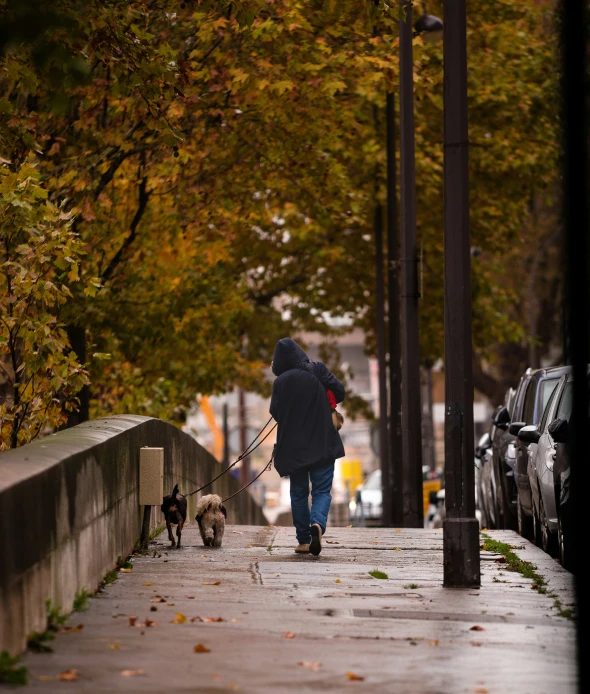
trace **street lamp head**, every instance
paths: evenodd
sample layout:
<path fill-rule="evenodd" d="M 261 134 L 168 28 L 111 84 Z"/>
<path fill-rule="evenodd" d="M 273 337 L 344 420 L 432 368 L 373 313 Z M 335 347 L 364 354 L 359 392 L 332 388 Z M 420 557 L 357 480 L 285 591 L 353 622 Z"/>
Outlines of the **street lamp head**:
<path fill-rule="evenodd" d="M 436 42 L 441 40 L 443 35 L 443 21 L 438 17 L 431 15 L 426 12 L 425 3 L 422 3 L 424 12 L 415 23 L 414 28 L 417 35 L 422 35 L 424 40 L 430 42 Z"/>

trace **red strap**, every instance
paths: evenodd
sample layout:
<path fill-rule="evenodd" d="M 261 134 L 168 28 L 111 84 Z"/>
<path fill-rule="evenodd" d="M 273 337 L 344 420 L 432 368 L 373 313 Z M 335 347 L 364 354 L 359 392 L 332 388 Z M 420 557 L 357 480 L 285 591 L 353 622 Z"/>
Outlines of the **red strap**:
<path fill-rule="evenodd" d="M 336 399 L 332 391 L 328 389 L 326 389 L 326 394 L 328 398 L 329 403 L 332 410 L 335 410 L 337 405 Z"/>

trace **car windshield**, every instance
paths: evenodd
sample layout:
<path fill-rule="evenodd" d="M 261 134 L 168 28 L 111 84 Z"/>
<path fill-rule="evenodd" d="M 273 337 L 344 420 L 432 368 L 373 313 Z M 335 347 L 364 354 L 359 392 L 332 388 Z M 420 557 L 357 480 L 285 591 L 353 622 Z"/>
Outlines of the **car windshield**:
<path fill-rule="evenodd" d="M 555 389 L 557 385 L 559 379 L 545 379 L 541 384 L 541 404 L 540 411 L 541 415 L 544 412 L 549 400 Z"/>
<path fill-rule="evenodd" d="M 363 485 L 364 490 L 381 490 L 381 470 L 376 470 L 370 474 L 367 479 Z"/>
<path fill-rule="evenodd" d="M 573 402 L 573 384 L 572 382 L 566 384 L 558 409 L 557 414 L 557 419 L 563 419 L 569 421 L 571 415 Z"/>

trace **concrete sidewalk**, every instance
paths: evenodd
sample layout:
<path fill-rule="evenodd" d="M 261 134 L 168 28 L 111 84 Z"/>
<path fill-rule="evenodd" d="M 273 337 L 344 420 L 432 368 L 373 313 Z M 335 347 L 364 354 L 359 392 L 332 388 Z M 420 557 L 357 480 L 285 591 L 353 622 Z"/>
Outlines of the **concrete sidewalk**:
<path fill-rule="evenodd" d="M 170 550 L 163 534 L 153 546 L 150 555 L 135 558 L 132 573 L 119 573 L 119 579 L 91 601 L 87 612 L 73 614 L 68 625 L 85 627 L 57 635 L 53 654 L 29 654 L 23 659 L 30 672 L 30 689 L 52 692 L 208 692 L 238 691 L 252 693 L 339 691 L 389 693 L 560 694 L 575 693 L 575 622 L 558 614 L 556 598 L 565 606 L 573 604 L 573 578 L 552 559 L 513 532 L 489 531 L 490 536 L 515 546 L 517 555 L 533 563 L 548 583 L 549 596 L 531 588 L 532 581 L 506 569 L 498 555 L 482 552 L 482 588 L 449 590 L 442 587 L 442 530 L 329 529 L 321 558 L 295 555 L 293 529 L 227 526 L 223 549 L 203 549 L 196 525 L 185 527 L 182 550 Z M 79 672 L 77 681 L 58 681 L 54 677 L 73 668 Z M 375 568 L 388 574 L 388 580 L 378 580 L 369 575 Z M 146 618 L 156 623 L 146 627 Z"/>

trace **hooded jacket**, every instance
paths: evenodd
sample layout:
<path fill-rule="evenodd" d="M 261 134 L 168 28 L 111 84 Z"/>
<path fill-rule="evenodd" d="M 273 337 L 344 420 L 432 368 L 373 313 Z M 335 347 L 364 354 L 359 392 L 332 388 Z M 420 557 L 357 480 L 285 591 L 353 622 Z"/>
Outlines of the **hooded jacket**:
<path fill-rule="evenodd" d="M 273 358 L 272 370 L 277 377 L 274 382 L 270 407 L 270 413 L 278 423 L 278 430 L 274 461 L 277 472 L 282 476 L 287 476 L 296 471 L 321 463 L 331 462 L 345 454 L 341 438 L 333 426 L 330 407 L 326 391 L 331 390 L 338 404 L 344 400 L 345 392 L 343 385 L 322 362 L 311 362 L 302 348 L 291 338 L 283 338 L 277 342 Z"/>

